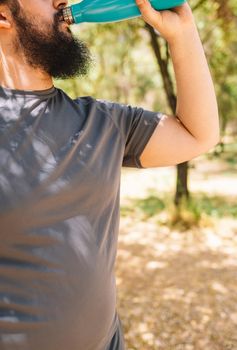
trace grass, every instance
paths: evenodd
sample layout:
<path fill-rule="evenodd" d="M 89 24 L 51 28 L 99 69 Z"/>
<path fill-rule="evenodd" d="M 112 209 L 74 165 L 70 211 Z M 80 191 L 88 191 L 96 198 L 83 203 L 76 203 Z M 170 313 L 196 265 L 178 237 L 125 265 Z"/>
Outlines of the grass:
<path fill-rule="evenodd" d="M 188 229 L 194 226 L 209 226 L 213 224 L 214 220 L 226 217 L 237 219 L 237 203 L 221 196 L 208 196 L 202 193 L 193 195 L 189 200 L 183 201 L 178 208 L 174 206 L 171 195 L 161 198 L 153 194 L 143 199 L 132 199 L 128 200 L 127 205 L 121 207 L 121 217 L 131 216 L 137 220 L 141 220 L 145 221 L 153 218 L 160 224 L 167 225 L 171 227 L 176 227 L 180 229 Z"/>
<path fill-rule="evenodd" d="M 152 195 L 144 199 L 131 199 L 130 201 L 130 205 L 121 207 L 121 214 L 122 216 L 126 216 L 132 214 L 137 214 L 141 215 L 145 218 L 147 218 L 151 217 L 164 210 L 165 208 L 165 202 L 161 199 L 155 196 Z"/>
<path fill-rule="evenodd" d="M 175 227 L 182 230 L 191 228 L 194 226 L 200 227 L 213 225 L 216 219 L 228 218 L 237 219 L 237 203 L 232 196 L 213 194 L 209 194 L 201 192 L 192 193 L 189 199 L 182 202 L 177 209 L 173 202 L 174 193 L 164 194 L 159 187 L 159 193 L 156 188 L 151 188 L 145 198 L 130 198 L 126 199 L 126 205 L 121 205 L 121 217 L 131 217 L 136 221 L 156 220 L 159 225 L 163 224 L 171 227 Z M 203 181 L 207 182 L 212 180 L 213 176 L 223 176 L 223 181 L 228 181 L 228 177 L 236 176 L 237 166 L 236 158 L 237 150 L 237 142 L 233 142 L 225 145 L 223 153 L 217 147 L 216 152 L 206 154 L 207 160 L 207 166 L 208 172 L 203 174 Z M 219 173 L 214 166 L 214 171 L 208 166 L 212 160 L 216 160 L 220 165 Z"/>

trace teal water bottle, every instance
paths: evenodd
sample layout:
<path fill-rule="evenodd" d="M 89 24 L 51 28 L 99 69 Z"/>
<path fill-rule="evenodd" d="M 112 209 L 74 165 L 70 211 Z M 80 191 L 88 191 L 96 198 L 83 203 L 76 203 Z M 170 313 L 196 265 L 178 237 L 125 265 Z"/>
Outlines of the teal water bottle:
<path fill-rule="evenodd" d="M 62 10 L 63 15 L 63 19 L 69 24 L 78 24 L 84 22 L 95 22 L 99 23 L 106 22 L 112 22 L 119 21 L 140 16 L 141 14 L 136 4 L 135 0 L 84 0 L 79 3 L 73 5 Z M 150 0 L 151 4 L 155 9 L 160 10 L 170 9 L 177 6 L 181 5 L 187 0 Z"/>

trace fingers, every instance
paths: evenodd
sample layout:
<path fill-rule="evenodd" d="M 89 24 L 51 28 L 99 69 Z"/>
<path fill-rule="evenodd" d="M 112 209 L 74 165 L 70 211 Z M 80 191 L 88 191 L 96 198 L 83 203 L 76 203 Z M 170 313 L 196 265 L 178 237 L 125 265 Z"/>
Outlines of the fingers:
<path fill-rule="evenodd" d="M 174 11 L 181 19 L 182 17 L 183 22 L 187 22 L 194 19 L 193 16 L 191 8 L 187 1 L 185 3 L 180 6 L 173 8 L 172 11 Z"/>
<path fill-rule="evenodd" d="M 161 14 L 153 8 L 148 0 L 136 0 L 136 3 L 140 11 L 143 18 L 151 25 L 153 25 L 161 20 Z"/>
<path fill-rule="evenodd" d="M 189 9 L 187 8 L 190 8 L 187 2 L 185 2 L 185 3 L 179 6 L 177 6 L 171 9 L 171 11 L 173 11 L 179 15 L 183 16 L 182 15 Z"/>

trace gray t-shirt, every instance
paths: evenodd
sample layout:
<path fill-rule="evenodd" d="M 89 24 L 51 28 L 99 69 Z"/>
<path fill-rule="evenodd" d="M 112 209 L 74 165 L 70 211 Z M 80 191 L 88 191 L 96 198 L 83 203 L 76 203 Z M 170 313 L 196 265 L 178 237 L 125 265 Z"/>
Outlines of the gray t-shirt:
<path fill-rule="evenodd" d="M 90 97 L 84 97 L 72 100 L 62 90 L 54 88 L 42 91 L 23 91 L 0 88 L 0 350 L 120 350 L 124 349 L 116 307 L 116 297 L 114 267 L 116 255 L 119 220 L 119 195 L 121 166 L 141 167 L 139 157 L 160 120 L 160 114 L 115 103 L 97 100 Z"/>

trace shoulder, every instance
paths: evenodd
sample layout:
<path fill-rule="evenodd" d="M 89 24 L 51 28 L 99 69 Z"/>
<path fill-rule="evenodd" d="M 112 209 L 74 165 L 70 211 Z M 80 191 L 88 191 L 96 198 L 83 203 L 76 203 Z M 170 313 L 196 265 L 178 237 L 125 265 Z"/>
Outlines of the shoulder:
<path fill-rule="evenodd" d="M 121 114 L 123 114 L 126 107 L 125 105 L 115 102 L 107 100 L 97 98 L 90 96 L 82 96 L 84 97 L 79 97 L 74 100 L 74 104 L 75 103 L 79 106 L 87 111 L 87 113 L 92 113 L 92 114 L 102 118 L 109 119 L 114 123 L 117 125 L 117 120 Z"/>
<path fill-rule="evenodd" d="M 89 96 L 79 96 L 75 98 L 71 98 L 66 92 L 58 88 L 57 87 L 58 97 L 65 100 L 71 104 L 75 104 L 76 106 L 89 108 L 91 107 L 96 108 L 101 111 L 110 113 L 115 111 L 116 112 L 117 112 L 127 107 L 126 105 L 116 102 L 108 100 L 102 99 L 88 95 Z"/>
<path fill-rule="evenodd" d="M 73 99 L 75 100 L 73 101 L 79 105 L 83 105 L 92 106 L 100 111 L 110 113 L 115 110 L 117 110 L 122 106 L 118 103 L 111 101 L 93 97 L 91 96 L 84 96 Z"/>

